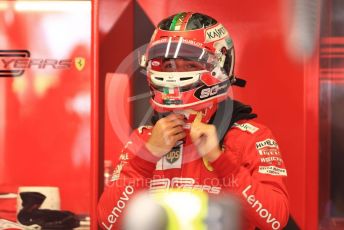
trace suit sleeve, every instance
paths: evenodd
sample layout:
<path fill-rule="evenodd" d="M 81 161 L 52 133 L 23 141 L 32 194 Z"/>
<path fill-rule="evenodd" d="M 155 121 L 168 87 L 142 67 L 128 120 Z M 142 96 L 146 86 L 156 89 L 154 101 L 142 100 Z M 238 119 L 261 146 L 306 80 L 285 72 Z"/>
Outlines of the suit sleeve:
<path fill-rule="evenodd" d="M 152 156 L 146 148 L 144 144 L 146 142 L 141 138 L 146 134 L 140 134 L 137 129 L 131 136 L 129 141 L 121 152 L 119 162 L 115 169 L 109 184 L 105 189 L 98 203 L 98 221 L 102 229 L 120 229 L 120 225 L 123 218 L 123 213 L 126 207 L 136 192 L 137 192 L 148 187 L 149 180 L 152 178 L 156 163 L 158 159 Z"/>
<path fill-rule="evenodd" d="M 285 183 L 287 172 L 280 154 L 278 145 L 271 133 L 271 131 L 266 128 L 255 134 L 244 134 L 245 140 L 240 140 L 242 148 L 231 148 L 230 140 L 225 140 L 224 151 L 220 157 L 212 163 L 212 165 L 219 178 L 224 181 L 235 178 L 235 183 L 228 185 L 224 185 L 225 189 L 237 195 L 242 204 L 245 215 L 249 222 L 261 229 L 281 229 L 286 225 L 289 215 L 289 211 L 288 196 Z"/>

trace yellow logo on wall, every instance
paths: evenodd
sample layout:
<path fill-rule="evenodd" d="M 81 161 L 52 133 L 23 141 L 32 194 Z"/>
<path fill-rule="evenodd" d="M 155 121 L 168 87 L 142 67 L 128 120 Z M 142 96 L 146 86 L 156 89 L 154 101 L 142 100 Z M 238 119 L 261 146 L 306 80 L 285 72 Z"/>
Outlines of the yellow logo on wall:
<path fill-rule="evenodd" d="M 75 66 L 78 71 L 82 71 L 84 69 L 86 62 L 85 58 L 81 57 L 75 57 L 74 62 Z"/>

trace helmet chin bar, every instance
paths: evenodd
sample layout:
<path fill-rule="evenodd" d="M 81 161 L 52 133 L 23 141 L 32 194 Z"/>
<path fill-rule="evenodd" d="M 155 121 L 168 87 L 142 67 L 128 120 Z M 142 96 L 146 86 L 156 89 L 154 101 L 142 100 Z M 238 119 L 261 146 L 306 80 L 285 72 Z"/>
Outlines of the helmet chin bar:
<path fill-rule="evenodd" d="M 201 110 L 186 109 L 182 110 L 175 110 L 166 112 L 161 112 L 155 111 L 154 117 L 152 121 L 154 125 L 159 119 L 160 119 L 167 116 L 172 113 L 179 114 L 183 115 L 185 118 L 185 123 L 183 127 L 185 129 L 189 129 L 191 128 L 191 124 L 194 120 L 199 112 L 201 112 L 202 116 L 202 120 L 201 121 L 205 123 L 208 123 L 211 118 L 215 113 L 218 107 L 217 104 L 214 104 L 210 106 Z"/>
<path fill-rule="evenodd" d="M 196 111 L 200 111 L 206 108 L 209 108 L 215 105 L 221 101 L 225 100 L 228 96 L 227 92 L 226 92 L 224 93 L 223 93 L 208 99 L 194 103 L 185 104 L 177 105 L 169 105 L 161 104 L 157 102 L 152 98 L 150 99 L 150 103 L 153 109 L 159 113 L 172 112 L 180 110 L 186 110 L 191 109 Z"/>

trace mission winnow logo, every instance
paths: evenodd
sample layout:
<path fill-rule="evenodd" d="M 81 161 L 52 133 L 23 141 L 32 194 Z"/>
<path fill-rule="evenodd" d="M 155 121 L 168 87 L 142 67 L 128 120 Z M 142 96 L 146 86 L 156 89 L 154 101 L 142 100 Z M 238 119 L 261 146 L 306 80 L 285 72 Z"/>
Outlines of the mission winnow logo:
<path fill-rule="evenodd" d="M 34 69 L 39 69 L 41 70 L 51 68 L 49 69 L 63 70 L 67 70 L 73 68 L 73 65 L 78 71 L 82 71 L 84 69 L 86 62 L 85 58 L 81 57 L 76 57 L 73 59 L 64 59 L 42 58 L 32 58 L 30 52 L 27 50 L 0 50 L 0 77 L 18 77 L 24 74 L 25 70 Z"/>

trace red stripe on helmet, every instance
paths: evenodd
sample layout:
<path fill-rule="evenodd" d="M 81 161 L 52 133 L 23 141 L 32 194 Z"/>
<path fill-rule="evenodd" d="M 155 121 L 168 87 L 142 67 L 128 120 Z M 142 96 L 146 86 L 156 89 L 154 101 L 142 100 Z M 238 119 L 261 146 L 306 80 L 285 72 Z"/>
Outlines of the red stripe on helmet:
<path fill-rule="evenodd" d="M 182 24 L 181 27 L 180 31 L 181 30 L 186 30 L 186 28 L 190 18 L 192 17 L 193 13 L 191 12 L 187 12 L 187 14 L 186 14 Z"/>

